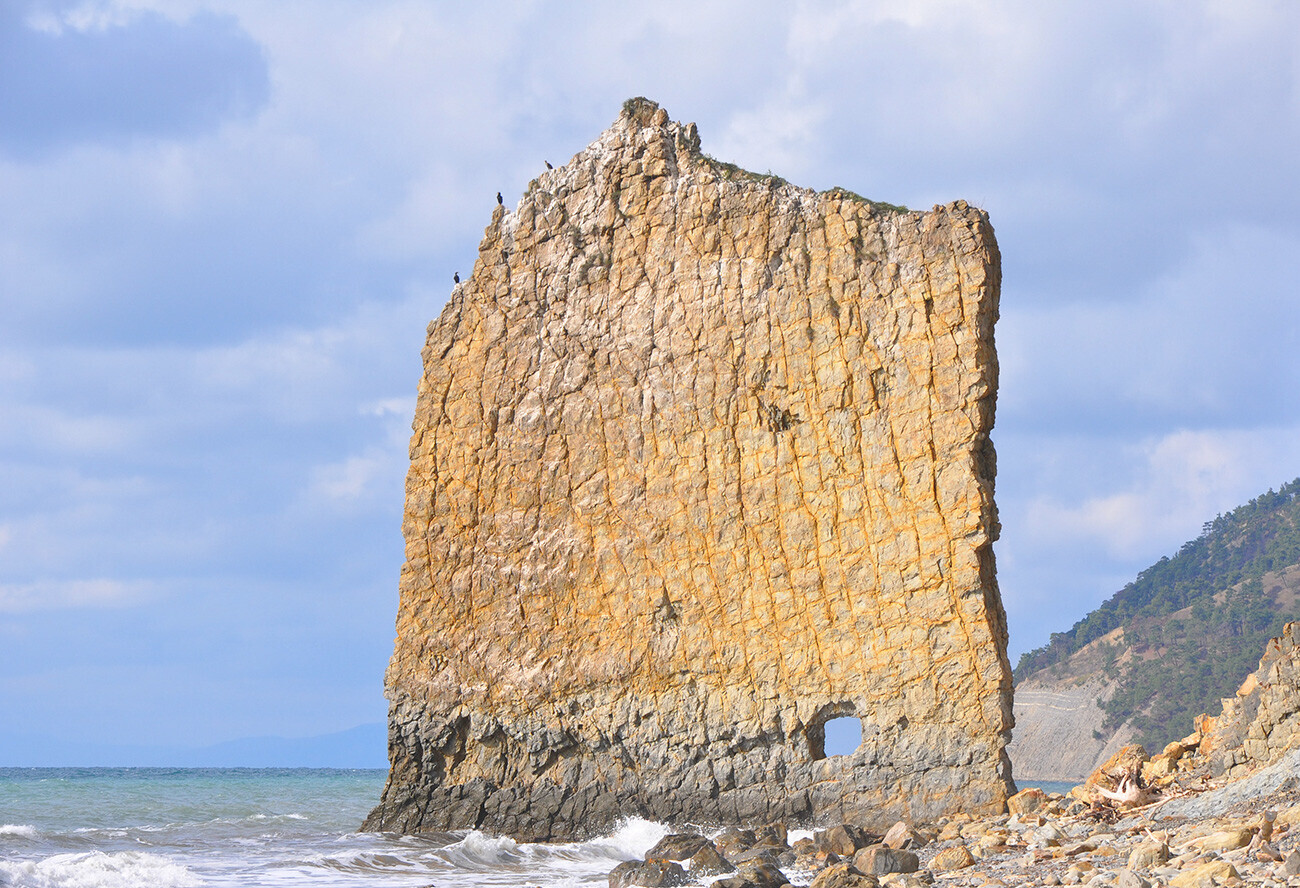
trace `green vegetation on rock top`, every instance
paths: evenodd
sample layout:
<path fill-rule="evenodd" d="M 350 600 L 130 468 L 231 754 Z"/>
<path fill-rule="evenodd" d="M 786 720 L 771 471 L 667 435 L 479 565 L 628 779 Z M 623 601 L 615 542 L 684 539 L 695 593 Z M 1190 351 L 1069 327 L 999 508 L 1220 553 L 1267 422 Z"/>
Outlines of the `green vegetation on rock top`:
<path fill-rule="evenodd" d="M 850 199 L 870 205 L 874 210 L 898 214 L 913 212 L 906 206 L 880 201 L 873 201 L 849 189 L 837 185 L 821 193 Z"/>
<path fill-rule="evenodd" d="M 1114 640 L 1101 641 L 1104 671 L 1117 684 L 1114 694 L 1102 704 L 1109 731 L 1131 720 L 1139 741 L 1152 750 L 1191 731 L 1193 718 L 1202 713 L 1218 713 L 1221 697 L 1230 696 L 1255 667 L 1268 639 L 1278 634 L 1287 620 L 1297 618 L 1293 594 L 1279 601 L 1283 587 L 1279 579 L 1285 569 L 1300 564 L 1300 478 L 1207 523 L 1200 536 L 1184 545 L 1174 557 L 1164 557 L 1066 632 L 1052 634 L 1050 644 L 1023 655 L 1015 671 L 1016 682 L 1047 669 L 1050 675 L 1063 675 L 1071 654 L 1121 628 L 1123 632 Z"/>
<path fill-rule="evenodd" d="M 744 178 L 774 186 L 779 186 L 787 184 L 787 180 L 768 171 L 767 173 L 759 173 L 745 169 L 733 163 L 722 161 L 710 155 L 704 154 L 704 158 L 725 178 Z"/>

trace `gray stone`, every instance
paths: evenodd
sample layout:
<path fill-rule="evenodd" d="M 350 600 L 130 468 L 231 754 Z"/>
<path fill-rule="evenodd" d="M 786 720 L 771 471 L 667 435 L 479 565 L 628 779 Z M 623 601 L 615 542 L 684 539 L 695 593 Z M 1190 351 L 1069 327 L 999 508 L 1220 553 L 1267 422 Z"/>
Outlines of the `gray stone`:
<path fill-rule="evenodd" d="M 618 865 L 609 875 L 608 880 L 609 888 L 630 888 L 630 886 L 643 886 L 643 888 L 670 888 L 686 884 L 688 880 L 686 873 L 678 863 L 665 860 L 649 860 L 645 861 L 628 861 Z"/>
<path fill-rule="evenodd" d="M 780 888 L 784 885 L 788 884 L 789 880 L 780 869 L 765 863 L 756 863 L 739 867 L 736 873 L 718 880 L 711 884 L 717 888 Z"/>
<path fill-rule="evenodd" d="M 830 866 L 822 870 L 808 888 L 878 888 L 879 882 L 875 876 L 863 873 L 858 870 L 850 864 L 841 863 Z"/>
<path fill-rule="evenodd" d="M 1288 781 L 1294 781 L 1296 772 L 1300 772 L 1300 748 L 1289 753 L 1279 761 L 1252 774 L 1220 788 L 1184 798 L 1177 798 L 1153 810 L 1149 817 L 1157 821 L 1177 819 L 1195 820 L 1221 816 L 1237 807 L 1248 806 L 1281 790 Z"/>
<path fill-rule="evenodd" d="M 859 850 L 853 860 L 854 867 L 865 874 L 880 875 L 891 873 L 907 873 L 916 872 L 919 868 L 919 859 L 917 854 L 910 851 L 890 848 L 883 845 L 876 845 Z"/>
<path fill-rule="evenodd" d="M 715 845 L 723 856 L 730 859 L 735 855 L 754 846 L 757 842 L 756 834 L 751 830 L 733 827 L 725 830 L 714 840 Z"/>
<path fill-rule="evenodd" d="M 733 872 L 736 868 L 720 854 L 714 845 L 710 843 L 698 851 L 690 858 L 689 871 L 692 877 L 703 875 L 715 875 Z"/>
<path fill-rule="evenodd" d="M 749 864 L 760 863 L 779 867 L 778 850 L 770 847 L 756 846 L 728 856 L 727 860 L 738 867 Z"/>
<path fill-rule="evenodd" d="M 879 841 L 879 837 L 851 824 L 841 824 L 822 831 L 817 831 L 814 835 L 814 841 L 818 846 L 836 854 L 842 858 L 850 858 L 858 850 Z"/>
<path fill-rule="evenodd" d="M 663 859 L 677 861 L 685 860 L 691 858 L 707 846 L 712 847 L 712 842 L 702 835 L 690 833 L 669 834 L 660 840 L 644 855 L 646 860 L 655 859 Z"/>
<path fill-rule="evenodd" d="M 1152 884 L 1150 881 L 1135 873 L 1130 869 L 1125 869 L 1120 872 L 1115 884 L 1117 888 L 1151 888 Z"/>

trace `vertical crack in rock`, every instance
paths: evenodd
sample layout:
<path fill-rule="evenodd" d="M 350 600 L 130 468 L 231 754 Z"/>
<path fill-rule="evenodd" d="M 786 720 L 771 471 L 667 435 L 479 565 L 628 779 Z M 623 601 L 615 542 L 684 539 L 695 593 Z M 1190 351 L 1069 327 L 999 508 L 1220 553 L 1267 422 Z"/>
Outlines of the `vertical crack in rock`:
<path fill-rule="evenodd" d="M 922 213 L 872 203 L 839 189 L 819 194 L 703 156 L 694 124 L 674 124 L 657 104 L 637 98 L 599 139 L 563 167 L 539 175 L 513 211 L 495 207 L 473 271 L 429 329 L 410 453 L 396 646 L 385 681 L 390 705 L 390 779 L 366 828 L 409 832 L 476 826 L 523 839 L 567 839 L 605 831 L 623 815 L 689 823 L 840 822 L 887 825 L 898 819 L 1000 811 L 1012 786 L 1004 750 L 1011 726 L 1011 682 L 991 545 L 997 534 L 991 442 L 997 374 L 994 338 L 1001 258 L 986 213 L 959 201 Z M 862 720 L 863 742 L 853 755 L 822 757 L 823 722 L 846 713 Z"/>

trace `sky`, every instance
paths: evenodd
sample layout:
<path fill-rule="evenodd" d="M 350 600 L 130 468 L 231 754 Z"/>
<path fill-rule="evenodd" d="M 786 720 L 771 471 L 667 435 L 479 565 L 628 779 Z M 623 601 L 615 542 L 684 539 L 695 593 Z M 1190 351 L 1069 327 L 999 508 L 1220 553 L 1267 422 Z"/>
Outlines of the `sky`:
<path fill-rule="evenodd" d="M 424 330 L 446 301 L 454 272 L 469 273 L 499 190 L 512 206 L 547 159 L 558 166 L 595 139 L 632 95 L 654 98 L 677 120 L 697 122 L 706 153 L 819 190 L 835 186 L 916 209 L 963 198 L 989 211 L 1003 256 L 996 442 L 1002 536 L 995 549 L 1013 660 L 1073 623 L 1220 513 L 1300 475 L 1300 308 L 1294 263 L 1300 254 L 1300 4 L 1288 1 L 691 0 L 687 2 L 417 2 L 413 0 L 0 0 L 0 735 L 105 745 L 202 746 L 251 737 L 313 737 L 385 721 L 382 680 L 395 629 L 403 481 Z"/>

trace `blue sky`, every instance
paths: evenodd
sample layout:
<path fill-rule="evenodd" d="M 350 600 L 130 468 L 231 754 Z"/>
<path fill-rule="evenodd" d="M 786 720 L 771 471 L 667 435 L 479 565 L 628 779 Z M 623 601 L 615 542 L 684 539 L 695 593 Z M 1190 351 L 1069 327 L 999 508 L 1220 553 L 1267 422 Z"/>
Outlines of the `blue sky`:
<path fill-rule="evenodd" d="M 402 480 L 424 328 L 441 310 L 455 272 L 468 273 L 499 189 L 512 204 L 547 160 L 562 164 L 614 120 L 625 97 L 649 95 L 680 120 L 698 122 L 705 152 L 810 187 L 844 186 L 869 197 L 921 208 L 962 197 L 989 210 L 1003 251 L 998 496 L 1004 532 L 996 550 L 1014 657 L 1069 625 L 1219 513 L 1300 474 L 1300 310 L 1294 266 L 1300 251 L 1300 6 L 1290 2 L 731 2 L 622 3 L 161 0 L 2 2 L 0 13 L 0 704 L 5 732 L 109 744 L 208 745 L 246 736 L 326 734 L 385 719 L 381 677 L 391 647 L 401 549 Z"/>

